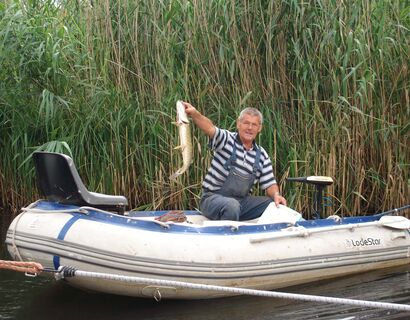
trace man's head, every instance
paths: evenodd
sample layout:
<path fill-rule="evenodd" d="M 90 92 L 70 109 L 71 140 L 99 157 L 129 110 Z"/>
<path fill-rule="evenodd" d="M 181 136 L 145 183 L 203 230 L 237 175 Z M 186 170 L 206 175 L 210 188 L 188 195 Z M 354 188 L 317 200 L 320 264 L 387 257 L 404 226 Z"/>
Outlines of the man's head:
<path fill-rule="evenodd" d="M 242 142 L 246 147 L 250 147 L 252 143 L 255 139 L 257 135 L 262 129 L 263 116 L 260 111 L 253 107 L 249 107 L 242 110 L 237 120 L 237 127 L 240 138 Z"/>

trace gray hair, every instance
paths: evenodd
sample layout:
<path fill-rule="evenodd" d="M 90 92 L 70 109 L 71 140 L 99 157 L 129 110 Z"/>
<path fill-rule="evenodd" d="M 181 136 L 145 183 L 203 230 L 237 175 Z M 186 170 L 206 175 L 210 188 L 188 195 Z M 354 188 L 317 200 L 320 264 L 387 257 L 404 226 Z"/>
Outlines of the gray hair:
<path fill-rule="evenodd" d="M 259 117 L 260 122 L 261 126 L 263 122 L 263 116 L 261 112 L 257 109 L 253 107 L 248 107 L 244 109 L 240 112 L 240 114 L 238 118 L 240 121 L 242 120 L 245 114 L 253 116 L 255 116 Z"/>

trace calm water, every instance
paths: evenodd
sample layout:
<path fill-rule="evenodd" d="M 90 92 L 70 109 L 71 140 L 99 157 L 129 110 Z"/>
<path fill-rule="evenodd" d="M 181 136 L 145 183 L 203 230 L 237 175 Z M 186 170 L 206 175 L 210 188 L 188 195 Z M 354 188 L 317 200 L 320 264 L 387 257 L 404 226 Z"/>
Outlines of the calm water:
<path fill-rule="evenodd" d="M 164 320 L 179 319 L 184 320 L 193 319 L 197 320 L 224 319 L 254 319 L 258 320 L 273 319 L 290 319 L 294 320 L 321 319 L 410 319 L 410 313 L 388 310 L 363 308 L 351 306 L 292 301 L 288 300 L 245 296 L 213 300 L 191 301 L 162 301 L 158 303 L 153 300 L 140 299 L 84 292 L 66 285 L 62 282 L 40 278 L 29 278 L 19 273 L 4 270 L 0 270 L 0 320 L 7 319 L 59 319 L 63 320 L 98 319 L 149 319 Z M 291 288 L 281 291 L 345 298 L 410 304 L 410 266 L 375 272 Z M 1 235 L 0 256 L 4 259 L 9 259 L 4 247 L 4 229 L 6 228 L 4 220 Z"/>

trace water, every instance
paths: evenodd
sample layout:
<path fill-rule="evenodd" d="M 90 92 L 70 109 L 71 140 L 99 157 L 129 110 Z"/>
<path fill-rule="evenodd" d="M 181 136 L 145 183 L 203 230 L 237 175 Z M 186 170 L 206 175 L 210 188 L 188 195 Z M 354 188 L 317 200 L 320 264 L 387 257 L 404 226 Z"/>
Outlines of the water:
<path fill-rule="evenodd" d="M 197 320 L 226 319 L 253 319 L 257 320 L 278 319 L 304 320 L 309 319 L 355 319 L 410 319 L 410 312 L 364 308 L 346 305 L 316 303 L 279 299 L 244 296 L 212 300 L 180 301 L 162 301 L 158 303 L 153 300 L 133 298 L 85 292 L 71 287 L 62 282 L 39 277 L 35 278 L 29 278 L 20 273 L 0 269 L 0 320 L 9 319 L 42 319 L 80 320 L 85 319 L 141 319 L 166 320 L 177 319 L 184 320 L 193 319 Z M 284 289 L 281 291 L 307 294 L 405 304 L 410 304 L 410 266 L 403 267 L 373 272 Z M 1 233 L 0 258 L 9 259 L 4 247 L 4 234 L 5 225 Z"/>

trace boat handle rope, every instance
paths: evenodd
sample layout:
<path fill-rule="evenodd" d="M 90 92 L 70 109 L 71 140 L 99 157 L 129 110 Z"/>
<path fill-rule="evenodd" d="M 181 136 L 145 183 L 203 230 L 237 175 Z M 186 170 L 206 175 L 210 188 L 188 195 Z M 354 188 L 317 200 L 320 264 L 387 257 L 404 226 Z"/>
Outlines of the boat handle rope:
<path fill-rule="evenodd" d="M 38 200 L 36 201 L 28 206 L 28 207 L 22 209 L 22 213 L 16 218 L 14 226 L 11 237 L 11 243 L 13 251 L 15 255 L 18 259 L 18 261 L 22 262 L 24 260 L 23 259 L 16 244 L 16 232 L 17 226 L 20 220 L 24 214 L 28 211 L 32 210 L 33 206 L 34 208 L 40 200 Z"/>
<path fill-rule="evenodd" d="M 24 213 L 30 211 L 28 212 L 37 213 L 81 213 L 87 215 L 89 214 L 88 210 L 101 211 L 108 213 L 108 212 L 89 207 L 82 207 L 73 209 L 57 210 L 40 209 L 32 208 L 30 205 L 29 207 L 25 207 L 21 209 L 23 212 Z"/>
<path fill-rule="evenodd" d="M 373 215 L 378 216 L 383 216 L 393 214 L 397 214 L 401 211 L 403 211 L 409 209 L 410 209 L 410 204 L 407 204 L 407 205 L 397 208 L 392 209 L 381 213 L 375 214 Z"/>
<path fill-rule="evenodd" d="M 372 308 L 406 311 L 410 312 L 410 305 L 406 304 L 360 300 L 355 299 L 331 297 L 312 295 L 291 293 L 253 289 L 203 284 L 169 280 L 129 276 L 107 273 L 93 272 L 78 270 L 76 268 L 67 266 L 60 266 L 58 270 L 44 267 L 43 271 L 48 272 L 52 272 L 57 280 L 73 277 L 80 277 L 119 281 L 139 284 L 159 286 L 167 286 L 190 289 L 229 293 L 236 295 L 246 295 L 297 300 L 315 302 L 341 304 Z M 156 288 L 153 298 L 157 301 L 161 300 L 161 295 L 160 288 Z"/>
<path fill-rule="evenodd" d="M 16 244 L 16 230 L 21 218 L 28 212 L 41 213 L 69 213 L 78 212 L 83 214 L 88 215 L 88 213 L 87 209 L 93 209 L 95 208 L 87 207 L 82 207 L 78 209 L 56 210 L 52 210 L 36 209 L 35 206 L 42 200 L 38 200 L 33 203 L 28 206 L 29 207 L 25 207 L 21 208 L 22 212 L 16 219 L 15 222 L 14 227 L 11 234 L 11 244 L 15 257 L 17 257 L 18 261 L 24 262 L 23 261 L 23 259 Z M 27 276 L 33 276 L 33 274 L 27 272 Z"/>
<path fill-rule="evenodd" d="M 84 206 L 78 208 L 72 209 L 58 210 L 54 210 L 42 209 L 32 208 L 38 201 L 37 202 L 33 204 L 28 207 L 25 207 L 21 209 L 23 213 L 28 212 L 28 211 L 34 213 L 81 213 L 87 215 L 89 214 L 89 211 L 94 211 L 106 214 L 112 215 L 112 212 L 107 211 L 100 209 L 92 207 Z M 174 224 L 175 223 L 171 221 L 167 222 L 162 222 L 157 220 L 153 220 L 151 221 L 155 223 L 166 229 L 169 229 L 172 224 Z"/>

